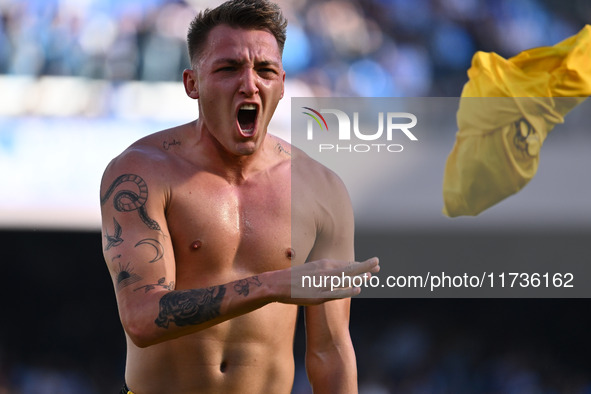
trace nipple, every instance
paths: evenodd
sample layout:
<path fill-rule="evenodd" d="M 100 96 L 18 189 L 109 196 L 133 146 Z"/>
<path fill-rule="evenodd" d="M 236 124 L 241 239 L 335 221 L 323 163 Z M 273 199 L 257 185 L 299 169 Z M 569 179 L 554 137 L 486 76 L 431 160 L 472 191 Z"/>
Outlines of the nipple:
<path fill-rule="evenodd" d="M 194 241 L 191 245 L 191 248 L 192 250 L 196 250 L 200 248 L 202 246 L 202 242 L 199 240 Z"/>
<path fill-rule="evenodd" d="M 291 260 L 295 258 L 295 252 L 292 248 L 288 248 L 285 253 L 287 258 Z"/>

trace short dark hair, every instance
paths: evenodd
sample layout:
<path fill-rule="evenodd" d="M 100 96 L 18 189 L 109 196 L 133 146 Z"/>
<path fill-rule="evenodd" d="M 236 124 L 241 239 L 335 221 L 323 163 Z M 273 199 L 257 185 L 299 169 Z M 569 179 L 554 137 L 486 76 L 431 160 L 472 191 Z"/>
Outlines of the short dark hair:
<path fill-rule="evenodd" d="M 281 55 L 282 55 L 286 37 L 287 20 L 283 15 L 279 7 L 275 4 L 267 0 L 229 0 L 214 9 L 206 9 L 198 14 L 193 20 L 190 25 L 187 37 L 187 42 L 190 61 L 192 63 L 195 56 L 201 52 L 205 44 L 208 34 L 214 27 L 224 24 L 237 28 L 263 30 L 268 30 L 276 39 Z"/>

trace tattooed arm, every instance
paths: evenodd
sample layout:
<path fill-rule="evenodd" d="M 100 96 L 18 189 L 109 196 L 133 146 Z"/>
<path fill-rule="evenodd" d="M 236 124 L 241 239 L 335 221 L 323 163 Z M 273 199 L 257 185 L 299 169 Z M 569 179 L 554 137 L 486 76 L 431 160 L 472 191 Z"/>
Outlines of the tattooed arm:
<path fill-rule="evenodd" d="M 203 329 L 219 322 L 255 309 L 269 302 L 267 290 L 258 277 L 247 278 L 232 283 L 197 289 L 175 290 L 176 265 L 172 243 L 166 219 L 165 211 L 170 193 L 165 169 L 166 153 L 151 147 L 136 147 L 125 152 L 110 164 L 103 175 L 100 197 L 102 215 L 103 253 L 113 280 L 121 321 L 128 336 L 138 346 L 143 347 Z"/>
<path fill-rule="evenodd" d="M 340 275 L 347 266 L 347 274 L 355 275 L 372 269 L 377 264 L 368 262 L 351 267 L 349 262 L 324 260 L 298 267 L 293 273 L 290 269 L 268 272 L 211 287 L 179 290 L 175 288 L 176 276 L 175 256 L 165 214 L 169 199 L 168 176 L 170 169 L 165 168 L 165 153 L 157 149 L 132 149 L 113 161 L 105 171 L 101 187 L 101 202 L 104 257 L 112 276 L 121 320 L 126 333 L 136 346 L 145 347 L 195 332 L 259 308 L 270 302 L 298 303 L 300 304 L 326 302 L 320 296 L 335 297 L 349 297 L 356 293 L 356 289 L 341 289 L 331 293 L 326 289 L 314 289 L 316 296 L 308 300 L 291 298 L 291 275 L 330 274 Z"/>
<path fill-rule="evenodd" d="M 108 166 L 103 176 L 100 195 L 102 216 L 103 250 L 105 260 L 111 273 L 116 294 L 121 321 L 128 336 L 137 346 L 144 347 L 193 332 L 255 309 L 269 302 L 267 290 L 257 276 L 226 284 L 196 289 L 175 290 L 176 269 L 174 252 L 165 213 L 170 193 L 166 173 L 166 153 L 151 147 L 136 147 L 125 152 Z"/>

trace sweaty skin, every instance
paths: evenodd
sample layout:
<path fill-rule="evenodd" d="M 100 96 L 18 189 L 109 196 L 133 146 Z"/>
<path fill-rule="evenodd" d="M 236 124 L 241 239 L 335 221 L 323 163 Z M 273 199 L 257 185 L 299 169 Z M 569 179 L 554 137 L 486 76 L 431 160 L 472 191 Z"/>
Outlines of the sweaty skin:
<path fill-rule="evenodd" d="M 291 274 L 313 272 L 357 275 L 378 270 L 377 262 L 349 263 L 353 261 L 353 214 L 346 190 L 336 175 L 287 143 L 266 133 L 268 123 L 283 92 L 284 74 L 274 36 L 265 31 L 235 29 L 222 25 L 213 29 L 199 65 L 184 73 L 185 90 L 190 97 L 199 99 L 199 120 L 153 134 L 133 144 L 106 168 L 101 187 L 104 256 L 112 277 L 127 342 L 126 383 L 135 394 L 186 393 L 290 393 L 294 375 L 293 342 L 298 303 L 305 306 L 307 346 L 306 365 L 314 392 L 357 392 L 355 357 L 348 330 L 349 300 L 291 299 Z M 254 130 L 241 131 L 236 112 L 244 102 L 258 107 Z M 359 289 L 344 289 L 336 296 L 347 297 L 357 294 Z M 297 198 L 292 198 L 292 185 L 298 185 Z"/>

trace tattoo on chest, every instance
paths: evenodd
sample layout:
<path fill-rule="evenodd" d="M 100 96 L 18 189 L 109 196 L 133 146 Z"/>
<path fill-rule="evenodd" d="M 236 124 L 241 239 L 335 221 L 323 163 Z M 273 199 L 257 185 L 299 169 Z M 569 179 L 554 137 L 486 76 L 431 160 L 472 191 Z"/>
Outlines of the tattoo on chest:
<path fill-rule="evenodd" d="M 247 296 L 249 295 L 250 287 L 250 285 L 254 285 L 258 287 L 260 287 L 262 284 L 258 278 L 258 276 L 254 276 L 249 278 L 236 281 L 233 287 L 236 292 L 240 295 Z"/>
<path fill-rule="evenodd" d="M 276 148 L 277 148 L 279 152 L 283 152 L 290 156 L 291 158 L 291 153 L 284 148 L 279 142 L 276 146 Z"/>
<path fill-rule="evenodd" d="M 179 145 L 180 147 L 181 143 L 182 142 L 175 139 L 174 138 L 171 142 L 167 141 L 163 141 L 163 149 L 168 150 L 169 150 L 171 146 Z"/>
<path fill-rule="evenodd" d="M 194 289 L 175 291 L 164 295 L 160 300 L 160 311 L 155 323 L 158 327 L 167 328 L 171 322 L 180 327 L 190 325 L 194 325 L 209 321 L 220 315 L 220 310 L 221 304 L 226 292 L 226 287 L 223 285 L 201 289 Z"/>
<path fill-rule="evenodd" d="M 114 208 L 120 212 L 129 212 L 137 210 L 140 218 L 149 228 L 158 231 L 161 229 L 159 224 L 148 216 L 145 206 L 148 196 L 148 188 L 146 183 L 140 176 L 133 174 L 124 174 L 115 179 L 101 199 L 101 205 L 104 205 L 119 186 L 125 183 L 134 183 L 137 187 L 138 193 L 132 190 L 126 189 L 120 190 L 114 195 L 113 200 Z"/>

